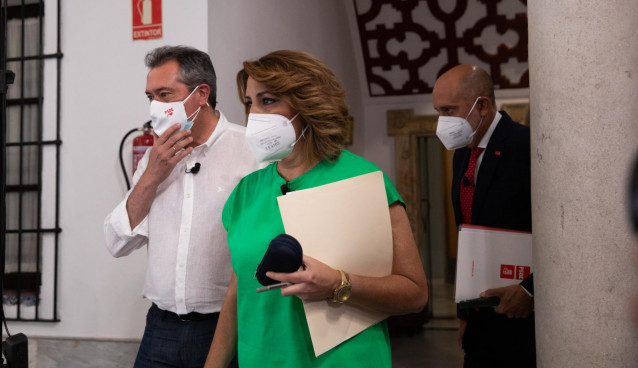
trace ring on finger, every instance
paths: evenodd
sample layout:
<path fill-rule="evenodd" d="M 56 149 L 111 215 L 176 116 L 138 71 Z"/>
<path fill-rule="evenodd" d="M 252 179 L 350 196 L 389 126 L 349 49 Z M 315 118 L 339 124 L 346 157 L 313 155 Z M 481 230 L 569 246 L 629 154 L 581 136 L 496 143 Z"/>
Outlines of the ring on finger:
<path fill-rule="evenodd" d="M 175 146 L 170 147 L 173 149 L 176 154 L 177 151 L 176 149 Z"/>

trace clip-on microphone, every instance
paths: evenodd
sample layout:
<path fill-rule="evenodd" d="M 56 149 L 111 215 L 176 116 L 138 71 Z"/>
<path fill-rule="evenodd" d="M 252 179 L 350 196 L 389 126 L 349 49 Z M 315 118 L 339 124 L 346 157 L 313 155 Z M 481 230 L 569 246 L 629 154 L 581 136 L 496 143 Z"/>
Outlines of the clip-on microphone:
<path fill-rule="evenodd" d="M 292 191 L 289 186 L 289 184 L 287 181 L 285 184 L 281 185 L 281 189 L 282 195 L 286 195 L 287 193 Z"/>
<path fill-rule="evenodd" d="M 189 170 L 188 167 L 185 171 L 186 173 L 197 174 L 199 172 L 201 165 L 198 161 L 197 163 L 195 163 L 193 167 Z"/>

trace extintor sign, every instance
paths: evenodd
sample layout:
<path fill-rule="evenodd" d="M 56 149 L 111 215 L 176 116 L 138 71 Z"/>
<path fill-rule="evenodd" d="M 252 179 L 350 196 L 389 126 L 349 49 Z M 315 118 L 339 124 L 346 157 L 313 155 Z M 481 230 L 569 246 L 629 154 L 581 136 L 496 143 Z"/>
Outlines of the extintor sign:
<path fill-rule="evenodd" d="M 132 0 L 132 32 L 133 40 L 140 40 L 157 39 L 162 38 L 162 5 L 161 0 Z"/>

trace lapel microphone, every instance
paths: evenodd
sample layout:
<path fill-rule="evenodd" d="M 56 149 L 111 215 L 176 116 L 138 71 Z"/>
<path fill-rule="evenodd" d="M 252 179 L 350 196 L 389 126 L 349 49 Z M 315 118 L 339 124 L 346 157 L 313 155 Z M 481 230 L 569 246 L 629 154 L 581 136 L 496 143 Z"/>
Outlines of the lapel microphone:
<path fill-rule="evenodd" d="M 286 195 L 289 192 L 291 192 L 291 190 L 287 181 L 285 184 L 281 185 L 281 189 L 282 195 Z"/>
<path fill-rule="evenodd" d="M 189 170 L 188 167 L 185 171 L 186 173 L 197 174 L 199 172 L 201 165 L 198 161 L 197 163 L 195 163 L 193 167 Z"/>

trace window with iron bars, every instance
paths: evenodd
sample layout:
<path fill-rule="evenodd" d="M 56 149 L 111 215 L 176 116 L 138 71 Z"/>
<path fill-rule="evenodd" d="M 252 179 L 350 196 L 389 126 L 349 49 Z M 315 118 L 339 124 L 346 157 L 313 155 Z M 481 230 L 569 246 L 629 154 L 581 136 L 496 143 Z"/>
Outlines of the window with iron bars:
<path fill-rule="evenodd" d="M 60 136 L 60 66 L 62 55 L 60 47 L 60 1 L 26 0 L 2 0 L 1 14 L 2 50 L 0 70 L 15 73 L 15 79 L 0 95 L 2 99 L 3 191 L 4 224 L 2 238 L 4 252 L 4 275 L 2 281 L 2 302 L 5 316 L 8 321 L 35 321 L 54 322 L 59 320 L 57 311 L 58 239 L 61 229 L 59 225 L 59 158 L 61 141 Z"/>

